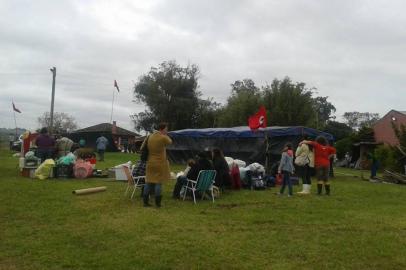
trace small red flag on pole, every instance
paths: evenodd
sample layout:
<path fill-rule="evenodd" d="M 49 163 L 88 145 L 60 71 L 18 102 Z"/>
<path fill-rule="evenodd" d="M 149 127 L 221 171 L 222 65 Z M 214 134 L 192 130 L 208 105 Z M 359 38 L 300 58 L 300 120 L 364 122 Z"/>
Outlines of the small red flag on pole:
<path fill-rule="evenodd" d="M 114 80 L 114 86 L 117 90 L 119 93 L 120 91 L 116 80 Z"/>
<path fill-rule="evenodd" d="M 16 112 L 21 113 L 21 111 L 17 108 L 15 106 L 14 102 L 12 102 L 13 110 Z"/>
<path fill-rule="evenodd" d="M 268 125 L 267 124 L 266 110 L 264 106 L 261 106 L 258 112 L 255 114 L 249 117 L 248 122 L 248 124 L 251 130 L 256 130 L 259 128 L 264 128 Z"/>

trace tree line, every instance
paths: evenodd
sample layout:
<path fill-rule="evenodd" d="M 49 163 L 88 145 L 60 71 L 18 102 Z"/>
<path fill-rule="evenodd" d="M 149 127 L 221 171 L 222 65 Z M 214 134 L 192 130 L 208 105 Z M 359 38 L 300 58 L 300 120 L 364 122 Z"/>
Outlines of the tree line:
<path fill-rule="evenodd" d="M 252 79 L 242 79 L 230 84 L 230 95 L 224 105 L 210 98 L 203 99 L 198 82 L 200 71 L 197 65 L 182 67 L 174 61 L 162 62 L 158 67 L 152 67 L 148 73 L 141 76 L 134 86 L 134 93 L 135 101 L 144 103 L 146 107 L 145 111 L 132 115 L 136 130 L 142 130 L 151 131 L 155 123 L 159 121 L 165 121 L 169 123 L 172 130 L 190 128 L 226 127 L 246 125 L 248 117 L 256 112 L 260 106 L 264 105 L 267 110 L 269 123 L 275 126 L 287 126 L 300 125 L 318 128 L 323 128 L 332 117 L 336 109 L 332 103 L 328 101 L 328 97 L 315 96 L 316 89 L 307 87 L 303 82 L 294 82 L 288 77 L 281 79 L 274 79 L 271 84 L 258 87 Z"/>
<path fill-rule="evenodd" d="M 136 130 L 152 131 L 154 124 L 160 121 L 168 122 L 172 130 L 191 128 L 227 127 L 247 125 L 247 118 L 256 112 L 261 105 L 266 106 L 269 125 L 276 126 L 305 126 L 327 131 L 337 135 L 340 140 L 352 132 L 364 126 L 369 126 L 379 118 L 378 114 L 371 113 L 349 112 L 344 114 L 345 123 L 336 122 L 334 115 L 336 108 L 329 100 L 327 96 L 317 96 L 317 88 L 309 87 L 303 82 L 294 82 L 288 77 L 280 79 L 273 79 L 271 83 L 258 87 L 252 79 L 241 79 L 231 83 L 228 90 L 230 94 L 225 104 L 220 103 L 211 98 L 203 98 L 198 82 L 200 75 L 199 67 L 194 64 L 182 67 L 174 61 L 165 61 L 157 67 L 153 67 L 145 74 L 140 76 L 134 87 L 135 102 L 140 102 L 146 105 L 145 111 L 131 115 Z"/>

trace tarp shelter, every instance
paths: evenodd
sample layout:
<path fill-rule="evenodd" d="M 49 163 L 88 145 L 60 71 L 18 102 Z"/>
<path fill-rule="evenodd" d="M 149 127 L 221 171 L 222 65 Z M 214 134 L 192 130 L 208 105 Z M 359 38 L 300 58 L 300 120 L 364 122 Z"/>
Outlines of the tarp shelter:
<path fill-rule="evenodd" d="M 274 127 L 261 128 L 257 131 L 252 131 L 246 126 L 239 126 L 241 127 L 223 128 L 189 129 L 168 132 L 174 143 L 166 148 L 170 161 L 177 163 L 184 163 L 187 159 L 192 158 L 200 151 L 204 150 L 208 151 L 215 147 L 221 148 L 225 155 L 233 158 L 242 160 L 248 163 L 257 162 L 264 164 L 267 152 L 270 161 L 279 159 L 282 149 L 287 142 L 291 142 L 295 148 L 305 135 L 313 139 L 320 135 L 325 136 L 331 143 L 334 139 L 332 135 L 318 130 L 301 126 L 285 127 L 272 126 Z M 268 144 L 266 141 L 268 137 Z"/>

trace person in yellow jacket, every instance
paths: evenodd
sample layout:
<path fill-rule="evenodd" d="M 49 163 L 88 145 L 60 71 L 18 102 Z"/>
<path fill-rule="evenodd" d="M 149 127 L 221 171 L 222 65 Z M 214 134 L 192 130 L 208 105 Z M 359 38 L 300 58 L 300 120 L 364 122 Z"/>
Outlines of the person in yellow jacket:
<path fill-rule="evenodd" d="M 156 131 L 152 134 L 146 139 L 141 147 L 142 150 L 144 147 L 148 147 L 148 157 L 146 167 L 146 184 L 144 188 L 143 199 L 144 207 L 150 206 L 149 199 L 150 192 L 153 188 L 155 192 L 155 203 L 157 207 L 161 207 L 162 191 L 162 183 L 170 179 L 170 172 L 169 163 L 167 159 L 166 152 L 166 146 L 173 143 L 169 136 L 167 136 L 168 128 L 167 123 L 160 123 L 158 126 L 158 131 Z"/>
<path fill-rule="evenodd" d="M 314 167 L 314 154 L 312 150 L 312 146 L 310 146 L 306 144 L 300 144 L 296 150 L 295 157 L 295 165 L 298 166 L 298 172 L 302 179 L 303 184 L 302 191 L 298 192 L 298 194 L 310 194 L 311 186 L 311 173 Z"/>

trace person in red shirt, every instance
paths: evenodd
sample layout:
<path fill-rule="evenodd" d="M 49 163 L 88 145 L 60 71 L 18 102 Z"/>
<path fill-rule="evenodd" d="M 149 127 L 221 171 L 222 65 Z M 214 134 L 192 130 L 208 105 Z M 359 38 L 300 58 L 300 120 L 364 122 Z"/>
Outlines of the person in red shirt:
<path fill-rule="evenodd" d="M 308 141 L 304 140 L 299 144 L 305 143 L 313 146 L 314 150 L 316 175 L 318 180 L 318 195 L 321 195 L 322 191 L 323 183 L 325 187 L 326 195 L 330 195 L 330 184 L 328 180 L 329 174 L 330 161 L 330 157 L 336 153 L 336 149 L 328 145 L 328 142 L 326 138 L 322 136 L 318 136 L 315 141 Z"/>

